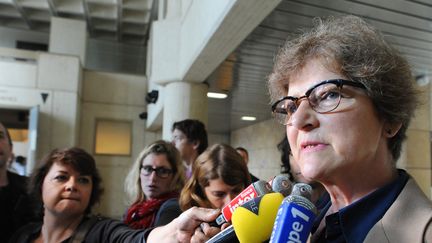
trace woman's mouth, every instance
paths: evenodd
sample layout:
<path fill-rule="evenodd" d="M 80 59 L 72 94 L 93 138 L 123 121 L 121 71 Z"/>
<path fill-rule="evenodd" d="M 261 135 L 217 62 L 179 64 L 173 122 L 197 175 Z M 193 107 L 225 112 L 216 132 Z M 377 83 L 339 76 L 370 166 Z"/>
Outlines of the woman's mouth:
<path fill-rule="evenodd" d="M 158 189 L 158 187 L 154 185 L 148 185 L 150 186 L 146 186 L 150 189 L 148 190 L 152 190 L 153 191 Z"/>
<path fill-rule="evenodd" d="M 326 144 L 318 142 L 304 142 L 306 143 L 302 143 L 301 146 L 302 151 L 310 152 L 317 151 L 322 149 L 326 146 L 327 146 Z"/>
<path fill-rule="evenodd" d="M 80 201 L 80 199 L 76 197 L 63 197 L 63 200 L 69 200 L 76 201 Z"/>

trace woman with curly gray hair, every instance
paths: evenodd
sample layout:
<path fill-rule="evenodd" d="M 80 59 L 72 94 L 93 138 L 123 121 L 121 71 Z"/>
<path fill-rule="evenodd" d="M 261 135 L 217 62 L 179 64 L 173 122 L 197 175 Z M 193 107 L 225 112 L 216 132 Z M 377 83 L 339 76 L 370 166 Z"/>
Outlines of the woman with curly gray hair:
<path fill-rule="evenodd" d="M 317 22 L 316 27 L 294 40 L 287 42 L 278 54 L 273 71 L 269 77 L 269 89 L 273 101 L 272 110 L 276 119 L 286 126 L 286 132 L 294 159 L 298 162 L 302 175 L 308 179 L 320 182 L 330 194 L 331 200 L 319 216 L 312 232 L 312 242 L 432 242 L 432 203 L 424 194 L 414 180 L 406 171 L 396 168 L 396 160 L 400 157 L 402 143 L 417 104 L 417 94 L 408 62 L 392 47 L 387 43 L 379 32 L 360 18 L 353 16 L 345 16 Z"/>

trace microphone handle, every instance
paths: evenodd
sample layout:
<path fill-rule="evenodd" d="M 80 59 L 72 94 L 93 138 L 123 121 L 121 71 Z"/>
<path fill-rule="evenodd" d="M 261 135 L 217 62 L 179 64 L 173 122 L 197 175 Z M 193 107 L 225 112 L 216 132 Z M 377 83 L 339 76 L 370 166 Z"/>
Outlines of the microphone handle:
<path fill-rule="evenodd" d="M 214 236 L 205 243 L 239 243 L 239 242 L 235 233 L 233 225 L 230 225 L 230 226 L 226 228 Z"/>

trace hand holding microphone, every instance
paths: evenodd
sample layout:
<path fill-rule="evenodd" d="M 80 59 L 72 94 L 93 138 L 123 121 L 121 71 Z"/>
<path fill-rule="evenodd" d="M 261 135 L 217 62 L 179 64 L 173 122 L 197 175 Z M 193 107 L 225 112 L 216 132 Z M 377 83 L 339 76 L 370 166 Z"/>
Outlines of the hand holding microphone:
<path fill-rule="evenodd" d="M 314 204 L 310 200 L 312 189 L 310 185 L 303 183 L 298 183 L 293 186 L 292 194 L 285 198 L 279 208 L 273 228 L 273 231 L 271 235 L 270 243 L 292 242 L 299 243 L 303 243 L 307 242 L 316 214 L 316 209 Z"/>

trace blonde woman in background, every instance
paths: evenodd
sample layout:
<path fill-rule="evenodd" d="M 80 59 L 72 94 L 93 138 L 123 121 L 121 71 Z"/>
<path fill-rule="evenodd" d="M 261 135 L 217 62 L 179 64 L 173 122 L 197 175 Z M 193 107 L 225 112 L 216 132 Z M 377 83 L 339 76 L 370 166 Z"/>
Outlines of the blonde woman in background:
<path fill-rule="evenodd" d="M 127 194 L 130 205 L 123 221 L 132 228 L 137 229 L 141 229 L 165 225 L 181 214 L 177 199 L 184 184 L 184 170 L 178 150 L 170 143 L 160 140 L 151 144 L 142 151 L 128 173 L 125 183 L 125 190 Z"/>
<path fill-rule="evenodd" d="M 237 153 L 235 149 L 230 146 L 222 144 L 216 144 L 203 152 L 196 160 L 193 165 L 192 172 L 192 176 L 188 181 L 181 193 L 180 200 L 180 206 L 182 210 L 186 210 L 194 206 L 217 209 L 221 209 L 226 205 L 246 187 L 252 182 L 246 165 L 243 161 L 242 157 Z"/>

